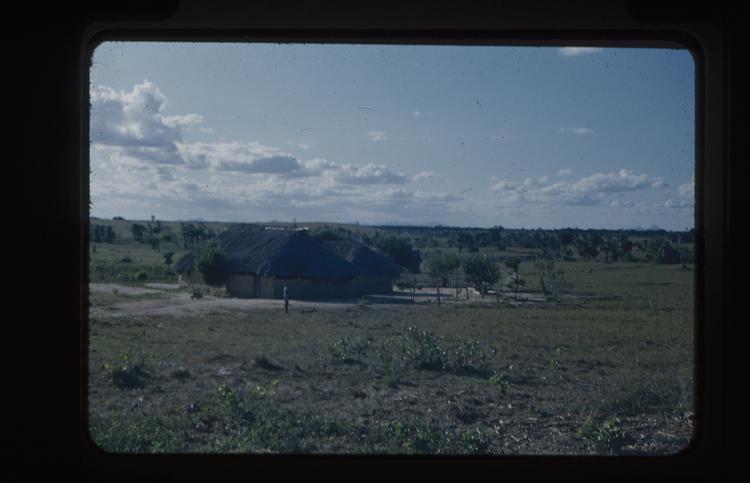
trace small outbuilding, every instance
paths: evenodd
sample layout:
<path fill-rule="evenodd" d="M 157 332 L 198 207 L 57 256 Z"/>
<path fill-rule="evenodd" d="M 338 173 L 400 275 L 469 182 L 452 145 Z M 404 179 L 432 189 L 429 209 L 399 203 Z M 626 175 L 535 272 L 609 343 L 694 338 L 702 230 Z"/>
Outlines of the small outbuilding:
<path fill-rule="evenodd" d="M 348 262 L 355 267 L 356 273 L 353 283 L 356 292 L 361 295 L 370 294 L 389 294 L 393 292 L 393 284 L 400 274 L 400 268 L 388 258 L 361 243 L 351 240 L 341 240 L 339 241 L 327 241 L 323 243 L 324 247 Z"/>

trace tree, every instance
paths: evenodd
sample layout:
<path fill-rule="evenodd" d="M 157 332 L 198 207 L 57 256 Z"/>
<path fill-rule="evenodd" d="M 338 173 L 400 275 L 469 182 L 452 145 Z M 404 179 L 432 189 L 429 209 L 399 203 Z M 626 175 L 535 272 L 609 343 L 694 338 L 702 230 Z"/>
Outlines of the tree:
<path fill-rule="evenodd" d="M 575 246 L 580 256 L 587 260 L 590 260 L 597 257 L 599 253 L 599 248 L 602 241 L 600 235 L 592 234 L 586 237 L 580 236 L 575 239 Z"/>
<path fill-rule="evenodd" d="M 90 240 L 94 242 L 103 243 L 114 243 L 116 236 L 112 226 L 96 225 L 90 225 Z"/>
<path fill-rule="evenodd" d="M 160 235 L 162 231 L 162 226 L 161 221 L 155 219 L 155 215 L 151 215 L 151 221 L 147 223 L 147 241 L 155 251 L 160 252 L 160 243 L 161 239 Z"/>
<path fill-rule="evenodd" d="M 198 271 L 202 276 L 206 284 L 216 286 L 223 284 L 226 280 L 228 274 L 226 270 L 226 260 L 224 255 L 215 243 L 211 243 L 202 246 L 196 250 L 195 254 L 196 266 Z"/>
<path fill-rule="evenodd" d="M 434 280 L 437 292 L 437 303 L 441 305 L 441 296 L 440 289 L 444 284 L 447 278 L 457 270 L 460 266 L 460 260 L 454 253 L 446 253 L 439 251 L 435 251 L 430 257 L 427 262 L 428 266 L 428 273 L 433 280 Z"/>
<path fill-rule="evenodd" d="M 459 249 L 459 253 L 465 249 L 471 252 L 478 252 L 478 244 L 476 238 L 470 232 L 460 231 L 454 235 L 452 242 L 454 246 L 455 246 Z"/>
<path fill-rule="evenodd" d="M 525 280 L 522 279 L 520 275 L 520 267 L 521 259 L 518 257 L 513 257 L 503 262 L 511 271 L 511 273 L 507 285 L 509 288 L 513 289 L 514 293 L 514 299 L 517 300 L 520 286 L 525 285 Z"/>
<path fill-rule="evenodd" d="M 411 244 L 407 239 L 392 236 L 378 241 L 377 249 L 387 256 L 393 262 L 400 267 L 404 267 L 412 273 L 419 273 L 421 258 L 420 252 L 414 249 Z"/>
<path fill-rule="evenodd" d="M 484 297 L 486 293 L 486 287 L 497 283 L 500 277 L 500 270 L 498 266 L 486 256 L 476 255 L 471 255 L 464 260 L 463 267 L 467 282 L 480 289 L 481 296 Z"/>
<path fill-rule="evenodd" d="M 146 231 L 146 227 L 142 225 L 134 223 L 130 226 L 130 230 L 134 240 L 140 242 L 144 241 L 144 236 Z"/>
<path fill-rule="evenodd" d="M 503 240 L 503 233 L 504 229 L 502 226 L 498 225 L 493 227 L 489 229 L 489 237 L 492 242 L 498 250 L 503 250 L 506 248 L 505 244 Z"/>
<path fill-rule="evenodd" d="M 540 274 L 539 278 L 542 291 L 545 295 L 550 294 L 555 299 L 563 290 L 565 286 L 565 272 L 556 265 L 556 262 L 552 259 L 540 259 L 535 264 L 536 267 Z"/>

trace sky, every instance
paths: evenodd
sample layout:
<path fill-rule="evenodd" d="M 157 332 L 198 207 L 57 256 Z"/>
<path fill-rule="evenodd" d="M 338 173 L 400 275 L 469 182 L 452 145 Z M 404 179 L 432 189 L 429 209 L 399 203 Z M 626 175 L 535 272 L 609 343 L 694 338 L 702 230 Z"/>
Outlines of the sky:
<path fill-rule="evenodd" d="M 142 219 L 259 222 L 281 221 L 489 227 L 497 224 L 509 228 L 627 228 L 656 226 L 675 231 L 694 227 L 695 66 L 689 51 L 678 49 L 552 47 L 123 42 L 106 42 L 95 48 L 90 69 L 90 145 L 92 217 Z"/>

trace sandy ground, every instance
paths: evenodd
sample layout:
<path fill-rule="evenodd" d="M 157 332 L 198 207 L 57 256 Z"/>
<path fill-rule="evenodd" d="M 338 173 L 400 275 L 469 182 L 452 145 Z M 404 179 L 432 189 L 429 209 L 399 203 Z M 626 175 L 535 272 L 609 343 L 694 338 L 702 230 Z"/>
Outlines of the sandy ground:
<path fill-rule="evenodd" d="M 180 290 L 179 284 L 166 284 L 150 283 L 141 288 L 110 283 L 91 283 L 89 287 L 91 292 L 114 293 L 124 296 L 154 296 L 150 298 L 137 298 L 103 306 L 90 307 L 90 317 L 112 317 L 133 316 L 138 317 L 159 315 L 180 316 L 192 316 L 211 313 L 235 312 L 246 310 L 275 308 L 283 311 L 283 301 L 275 299 L 248 299 L 219 297 L 206 295 L 199 299 L 192 299 L 190 291 Z M 337 309 L 356 307 L 361 303 L 360 299 L 329 301 L 290 301 L 290 311 L 311 311 Z M 397 304 L 410 303 L 411 295 L 404 293 L 388 296 L 370 296 L 368 307 L 375 308 L 385 308 Z M 435 304 L 436 294 L 435 288 L 425 288 L 416 292 L 414 301 L 418 304 Z M 509 302 L 516 304 L 539 302 L 545 299 L 537 294 L 520 294 L 522 300 Z M 481 302 L 490 303 L 497 301 L 495 295 L 488 295 L 483 299 L 472 289 L 471 303 Z M 443 289 L 442 296 L 444 301 L 450 303 L 454 291 Z M 464 296 L 465 292 L 461 291 L 462 301 Z"/>
<path fill-rule="evenodd" d="M 284 309 L 283 301 L 274 299 L 251 299 L 227 298 L 204 295 L 199 299 L 191 299 L 191 293 L 184 291 L 179 291 L 179 286 L 175 284 L 149 284 L 145 287 L 132 287 L 115 284 L 93 283 L 89 285 L 91 292 L 117 293 L 121 295 L 135 296 L 142 295 L 162 295 L 154 298 L 145 298 L 120 302 L 110 305 L 90 308 L 90 317 L 146 316 L 157 315 L 188 316 L 209 313 L 231 312 L 264 308 L 276 308 L 280 311 Z M 359 300 L 341 301 L 301 301 L 291 300 L 290 305 L 290 310 L 316 310 L 349 308 L 358 304 Z"/>

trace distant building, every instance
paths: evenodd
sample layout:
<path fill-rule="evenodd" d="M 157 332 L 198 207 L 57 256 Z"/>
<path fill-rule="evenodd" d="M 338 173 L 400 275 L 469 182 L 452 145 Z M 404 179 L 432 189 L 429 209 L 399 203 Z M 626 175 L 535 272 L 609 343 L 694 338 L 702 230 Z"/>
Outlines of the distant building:
<path fill-rule="evenodd" d="M 218 237 L 219 246 L 226 260 L 226 269 L 229 274 L 226 283 L 227 292 L 234 297 L 249 298 L 281 298 L 285 284 L 292 299 L 326 299 L 359 297 L 366 294 L 392 293 L 393 280 L 399 276 L 399 268 L 384 256 L 355 241 L 319 242 L 304 229 L 286 229 L 247 224 L 237 224 L 231 226 Z M 189 283 L 196 280 L 194 253 L 189 253 L 176 261 L 175 268 L 180 276 L 181 283 Z"/>

